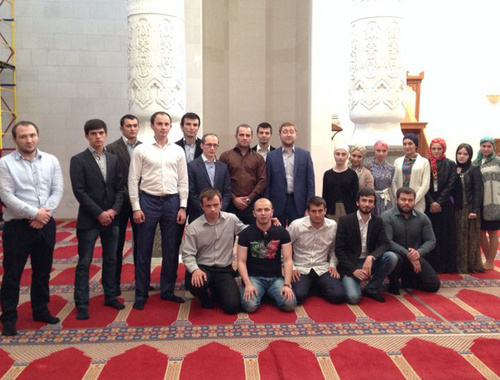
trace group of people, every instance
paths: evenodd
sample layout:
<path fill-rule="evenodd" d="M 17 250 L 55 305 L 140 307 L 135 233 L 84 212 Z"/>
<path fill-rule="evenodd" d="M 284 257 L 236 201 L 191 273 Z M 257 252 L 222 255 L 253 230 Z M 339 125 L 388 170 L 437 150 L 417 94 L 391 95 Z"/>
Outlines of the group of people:
<path fill-rule="evenodd" d="M 359 303 L 362 295 L 384 302 L 381 290 L 384 279 L 389 276 L 389 292 L 399 294 L 400 286 L 434 292 L 441 287 L 436 271 L 482 271 L 479 249 L 479 222 L 481 226 L 481 245 L 486 256 L 485 269 L 493 267 L 500 216 L 499 182 L 500 162 L 495 156 L 492 138 L 483 139 L 477 161 L 472 165 L 472 147 L 463 143 L 457 151 L 457 165 L 445 158 L 446 143 L 438 139 L 431 141 L 429 161 L 416 153 L 418 138 L 410 134 L 403 138 L 405 155 L 392 165 L 386 161 L 389 146 L 381 141 L 375 143 L 375 159 L 364 166 L 365 147 L 340 145 L 334 149 L 335 166 L 324 174 L 322 197 L 315 196 L 314 169 L 310 153 L 295 146 L 297 127 L 285 121 L 279 128 L 280 148 L 271 147 L 272 125 L 262 122 L 257 129 L 258 144 L 251 148 L 253 129 L 244 123 L 236 128 L 236 147 L 217 156 L 218 136 L 209 132 L 199 139 L 200 117 L 194 113 L 185 113 L 180 122 L 183 138 L 174 143 L 168 137 L 173 122 L 167 112 L 155 112 L 149 120 L 155 137 L 150 144 L 138 141 L 139 121 L 134 115 L 124 115 L 120 121 L 121 138 L 106 146 L 107 125 L 100 119 L 87 120 L 83 130 L 90 147 L 72 157 L 70 164 L 71 187 L 79 205 L 77 220 L 78 260 L 75 276 L 74 298 L 78 319 L 89 319 L 89 270 L 97 238 L 102 239 L 102 283 L 105 305 L 120 310 L 126 306 L 119 299 L 123 251 L 128 223 L 132 226 L 135 285 L 134 309 L 144 310 L 151 289 L 150 279 L 153 244 L 158 223 L 161 231 L 162 263 L 160 279 L 160 295 L 163 300 L 181 303 L 185 300 L 174 293 L 180 250 L 186 270 L 186 289 L 199 299 L 203 308 L 213 308 L 217 302 L 226 313 L 255 312 L 266 295 L 282 310 L 291 311 L 314 291 L 332 303 Z M 55 225 L 53 214 L 63 195 L 62 173 L 57 158 L 38 149 L 39 129 L 33 122 L 21 121 L 11 129 L 17 149 L 0 160 L 0 197 L 4 205 L 4 271 L 1 292 L 3 335 L 15 335 L 20 281 L 27 257 L 31 255 L 32 275 L 31 302 L 34 319 L 52 324 L 60 322 L 49 310 L 49 278 L 55 241 Z M 455 240 L 451 236 L 458 236 L 457 256 L 449 252 Z M 237 235 L 236 269 L 233 265 L 233 247 Z M 448 221 L 456 214 L 459 232 Z M 241 289 L 234 279 L 241 276 Z"/>

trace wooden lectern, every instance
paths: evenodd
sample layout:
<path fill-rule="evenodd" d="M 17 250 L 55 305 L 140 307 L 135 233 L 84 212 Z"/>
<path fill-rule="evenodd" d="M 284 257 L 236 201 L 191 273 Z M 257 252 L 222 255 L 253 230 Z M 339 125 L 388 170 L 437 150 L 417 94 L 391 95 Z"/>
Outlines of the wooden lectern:
<path fill-rule="evenodd" d="M 417 150 L 420 155 L 427 158 L 428 150 L 428 142 L 425 133 L 427 122 L 420 122 L 419 119 L 421 84 L 424 77 L 424 72 L 422 72 L 416 76 L 412 76 L 407 73 L 407 96 L 405 108 L 405 117 L 401 124 L 401 128 L 403 135 L 409 133 L 413 133 L 417 135 L 419 139 L 419 146 Z"/>

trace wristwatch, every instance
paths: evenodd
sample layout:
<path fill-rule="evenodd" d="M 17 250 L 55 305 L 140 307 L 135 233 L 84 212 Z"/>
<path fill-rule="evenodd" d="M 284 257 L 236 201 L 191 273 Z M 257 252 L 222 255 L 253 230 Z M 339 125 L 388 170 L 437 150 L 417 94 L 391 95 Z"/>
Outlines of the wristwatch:
<path fill-rule="evenodd" d="M 283 287 L 286 287 L 291 288 L 291 285 L 289 284 L 283 284 Z"/>
<path fill-rule="evenodd" d="M 245 199 L 247 205 L 249 205 L 251 202 L 250 198 L 247 197 L 246 200 Z"/>

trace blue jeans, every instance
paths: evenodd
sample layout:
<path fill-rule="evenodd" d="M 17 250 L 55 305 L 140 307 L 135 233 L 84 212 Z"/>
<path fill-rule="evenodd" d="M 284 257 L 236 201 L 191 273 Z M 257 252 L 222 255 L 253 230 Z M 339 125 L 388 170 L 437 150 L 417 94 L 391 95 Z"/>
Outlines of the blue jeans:
<path fill-rule="evenodd" d="M 162 198 L 149 195 L 145 193 L 140 193 L 140 206 L 145 215 L 145 222 L 138 225 L 138 243 L 135 273 L 136 286 L 135 301 L 146 301 L 148 297 L 148 288 L 150 284 L 152 252 L 156 228 L 159 222 L 161 231 L 162 265 L 160 279 L 160 283 L 161 297 L 173 296 L 177 275 L 177 271 L 179 256 L 177 240 L 178 229 L 176 220 L 180 205 L 180 200 L 178 194 L 167 196 Z"/>
<path fill-rule="evenodd" d="M 394 253 L 389 251 L 384 253 L 381 257 L 374 261 L 372 265 L 371 277 L 365 289 L 372 292 L 379 292 L 384 280 L 393 270 L 398 262 L 397 255 Z M 353 276 L 344 276 L 342 282 L 346 294 L 347 302 L 354 305 L 360 303 L 361 297 L 360 280 Z M 364 263 L 365 259 L 358 259 L 356 268 L 361 269 Z"/>
<path fill-rule="evenodd" d="M 78 247 L 78 262 L 75 274 L 75 284 L 74 297 L 76 308 L 88 308 L 89 304 L 89 269 L 92 261 L 96 240 L 99 235 L 101 239 L 102 253 L 102 284 L 104 292 L 105 301 L 109 301 L 115 297 L 116 293 L 116 250 L 118 239 L 119 229 L 118 225 L 94 229 L 77 229 Z"/>
<path fill-rule="evenodd" d="M 284 281 L 284 277 L 254 277 L 250 276 L 249 278 L 252 284 L 257 289 L 257 294 L 252 300 L 246 301 L 244 299 L 245 286 L 243 285 L 241 289 L 241 301 L 242 309 L 248 313 L 255 312 L 260 306 L 262 298 L 267 293 L 280 309 L 284 311 L 292 311 L 297 304 L 296 297 L 288 301 L 283 298 L 280 293 L 283 287 Z"/>

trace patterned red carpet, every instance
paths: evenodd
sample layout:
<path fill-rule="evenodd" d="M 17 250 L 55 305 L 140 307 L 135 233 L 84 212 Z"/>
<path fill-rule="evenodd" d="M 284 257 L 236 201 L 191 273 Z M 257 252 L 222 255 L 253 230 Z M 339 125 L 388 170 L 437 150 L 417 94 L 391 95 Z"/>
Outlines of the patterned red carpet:
<path fill-rule="evenodd" d="M 485 274 L 459 275 L 442 275 L 442 288 L 437 295 L 414 291 L 404 292 L 398 297 L 388 295 L 385 305 L 366 298 L 358 306 L 332 305 L 314 296 L 292 313 L 284 313 L 267 304 L 254 314 L 225 315 L 219 310 L 203 310 L 196 298 L 181 305 L 161 300 L 157 291 L 152 293 L 144 311 L 133 310 L 133 268 L 129 250 L 125 261 L 122 297 L 127 307 L 122 312 L 104 306 L 100 278 L 100 248 L 96 249 L 91 275 L 91 293 L 90 320 L 77 321 L 73 301 L 73 284 L 76 261 L 76 240 L 73 222 L 60 222 L 58 228 L 58 241 L 51 280 L 51 311 L 61 319 L 60 325 L 51 326 L 32 321 L 29 300 L 30 269 L 23 276 L 18 326 L 20 334 L 13 338 L 0 337 L 0 378 L 5 379 L 220 379 L 419 379 L 497 379 L 500 375 L 500 260 L 495 269 Z M 184 268 L 179 269 L 178 295 L 183 295 Z M 153 286 L 159 286 L 159 270 L 157 266 L 152 273 Z"/>

